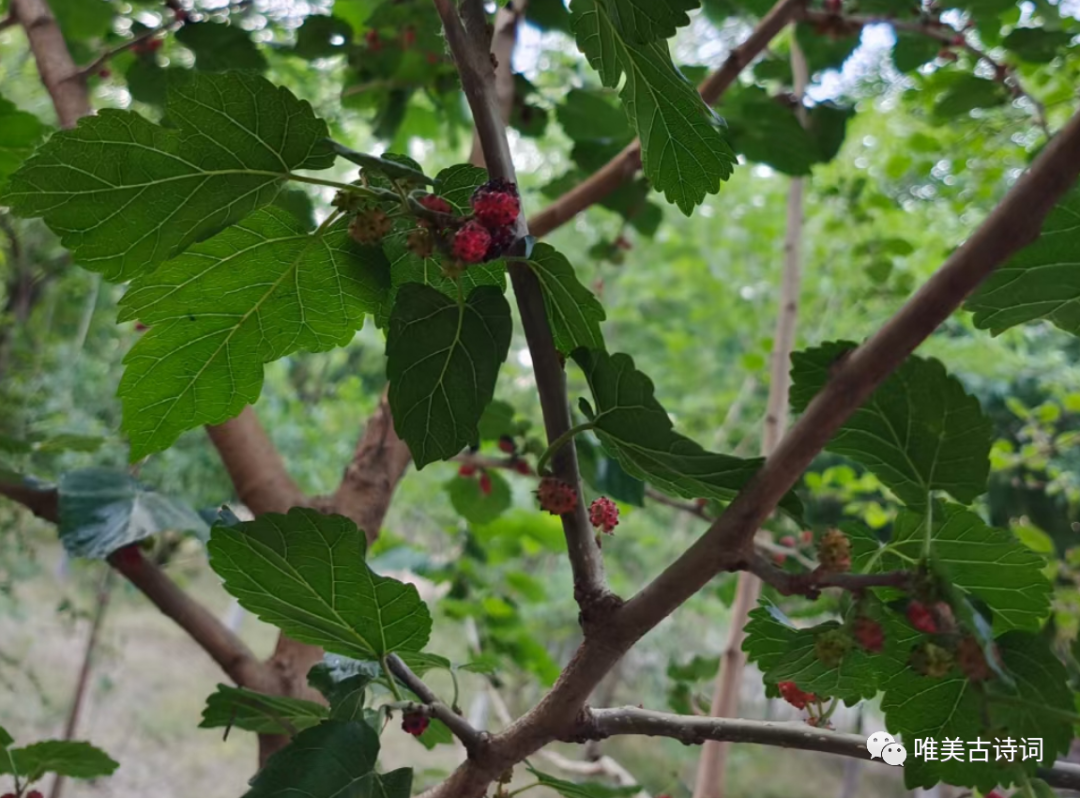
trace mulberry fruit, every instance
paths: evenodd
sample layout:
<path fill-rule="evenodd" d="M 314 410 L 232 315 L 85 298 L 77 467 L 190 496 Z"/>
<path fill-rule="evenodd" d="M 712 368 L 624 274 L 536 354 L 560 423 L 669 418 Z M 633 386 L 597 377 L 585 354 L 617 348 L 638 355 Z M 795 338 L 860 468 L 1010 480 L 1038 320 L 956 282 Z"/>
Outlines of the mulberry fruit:
<path fill-rule="evenodd" d="M 455 235 L 453 239 L 452 252 L 454 257 L 465 263 L 477 263 L 483 261 L 486 257 L 491 240 L 490 234 L 486 228 L 474 221 L 469 221 Z"/>
<path fill-rule="evenodd" d="M 937 623 L 928 607 L 920 601 L 911 601 L 908 606 L 906 615 L 909 621 L 914 628 L 922 632 L 929 634 L 933 634 L 938 632 L 938 628 Z"/>
<path fill-rule="evenodd" d="M 867 651 L 875 653 L 882 651 L 884 641 L 884 631 L 879 623 L 867 617 L 859 617 L 855 622 L 852 630 L 856 641 L 860 647 Z"/>
<path fill-rule="evenodd" d="M 619 511 L 617 505 L 607 497 L 602 497 L 593 501 L 589 508 L 589 520 L 593 527 L 611 535 L 619 522 Z"/>
<path fill-rule="evenodd" d="M 487 227 L 494 228 L 512 225 L 520 214 L 520 200 L 516 184 L 496 178 L 478 187 L 472 196 L 471 203 L 476 218 Z"/>
<path fill-rule="evenodd" d="M 838 666 L 852 646 L 852 640 L 845 632 L 839 629 L 834 629 L 819 633 L 815 639 L 814 650 L 816 658 L 824 665 L 829 668 L 834 668 Z"/>
<path fill-rule="evenodd" d="M 420 712 L 406 712 L 403 717 L 401 726 L 404 731 L 414 736 L 419 737 L 426 731 L 429 725 L 429 718 L 424 714 Z"/>
<path fill-rule="evenodd" d="M 536 493 L 541 508 L 553 515 L 561 515 L 571 512 L 576 508 L 578 501 L 577 494 L 571 485 L 553 477 L 543 477 L 540 482 Z"/>
<path fill-rule="evenodd" d="M 851 561 L 850 542 L 844 533 L 836 529 L 832 529 L 825 533 L 819 541 L 818 546 L 818 561 L 821 568 L 826 571 L 835 572 L 845 572 L 851 569 Z"/>
<path fill-rule="evenodd" d="M 388 215 L 379 208 L 359 212 L 349 224 L 348 230 L 351 237 L 359 243 L 367 245 L 378 244 L 391 230 L 392 224 Z"/>

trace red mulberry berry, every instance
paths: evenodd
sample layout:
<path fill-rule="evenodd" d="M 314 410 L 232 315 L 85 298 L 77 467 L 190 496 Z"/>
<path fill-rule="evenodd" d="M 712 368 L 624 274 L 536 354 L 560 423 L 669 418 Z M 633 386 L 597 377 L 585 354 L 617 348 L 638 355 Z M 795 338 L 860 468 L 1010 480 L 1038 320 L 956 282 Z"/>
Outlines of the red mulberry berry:
<path fill-rule="evenodd" d="M 845 534 L 839 530 L 831 529 L 823 535 L 818 544 L 818 561 L 821 568 L 826 571 L 835 572 L 845 572 L 851 569 L 851 561 L 850 542 Z"/>
<path fill-rule="evenodd" d="M 507 435 L 504 435 L 499 438 L 498 446 L 501 451 L 507 454 L 514 454 L 516 451 L 516 445 L 511 437 Z"/>
<path fill-rule="evenodd" d="M 348 230 L 350 235 L 356 242 L 367 245 L 377 244 L 391 231 L 392 223 L 388 215 L 380 209 L 376 208 L 370 210 L 362 211 L 356 215 L 350 223 Z"/>
<path fill-rule="evenodd" d="M 453 210 L 449 203 L 443 198 L 439 196 L 431 194 L 427 194 L 418 201 L 422 206 L 433 212 L 445 214 L 452 214 Z"/>
<path fill-rule="evenodd" d="M 429 718 L 424 714 L 420 712 L 409 712 L 404 714 L 401 727 L 406 732 L 417 737 L 421 736 L 427 729 L 429 725 Z"/>
<path fill-rule="evenodd" d="M 816 695 L 803 691 L 792 681 L 784 681 L 777 684 L 781 697 L 797 709 L 804 709 L 808 703 L 814 703 L 819 699 Z"/>
<path fill-rule="evenodd" d="M 532 471 L 528 463 L 524 460 L 517 460 L 514 464 L 514 468 L 519 474 L 526 475 L 531 475 Z"/>
<path fill-rule="evenodd" d="M 561 515 L 571 512 L 576 508 L 578 500 L 577 494 L 571 485 L 553 477 L 544 477 L 540 482 L 536 493 L 541 508 L 553 515 Z"/>
<path fill-rule="evenodd" d="M 800 537 L 801 541 L 804 545 L 812 543 L 814 535 L 812 530 L 803 530 Z"/>
<path fill-rule="evenodd" d="M 516 184 L 496 178 L 478 187 L 471 198 L 471 204 L 477 219 L 486 226 L 492 228 L 509 226 L 514 223 L 520 212 L 520 202 Z"/>
<path fill-rule="evenodd" d="M 44 798 L 41 792 L 37 790 L 32 790 L 27 793 L 26 794 L 25 798 Z"/>
<path fill-rule="evenodd" d="M 938 630 L 937 624 L 929 608 L 921 602 L 917 601 L 913 601 L 909 603 L 907 610 L 907 617 L 912 626 L 922 632 L 929 634 L 935 634 Z"/>
<path fill-rule="evenodd" d="M 875 653 L 882 651 L 884 641 L 884 631 L 879 623 L 867 617 L 858 617 L 853 627 L 853 634 L 860 647 L 867 651 Z"/>
<path fill-rule="evenodd" d="M 452 250 L 454 257 L 465 263 L 477 263 L 483 261 L 486 256 L 491 240 L 490 234 L 485 227 L 474 221 L 469 221 L 454 235 Z"/>
<path fill-rule="evenodd" d="M 791 548 L 795 548 L 797 544 L 795 537 L 791 535 L 786 535 L 781 537 L 779 541 L 780 545 Z"/>
<path fill-rule="evenodd" d="M 470 463 L 466 463 L 461 465 L 458 471 L 458 475 L 465 478 L 473 477 L 477 471 L 477 466 Z"/>
<path fill-rule="evenodd" d="M 600 497 L 592 502 L 589 508 L 589 520 L 593 527 L 611 535 L 619 522 L 618 518 L 619 512 L 617 505 L 607 497 Z"/>
<path fill-rule="evenodd" d="M 490 228 L 491 242 L 486 256 L 488 260 L 493 260 L 509 252 L 516 240 L 516 236 L 513 228 L 508 226 L 500 227 Z"/>
<path fill-rule="evenodd" d="M 786 562 L 787 558 L 787 554 L 782 552 L 774 552 L 772 556 L 773 560 L 776 565 L 782 565 Z"/>
<path fill-rule="evenodd" d="M 408 50 L 416 43 L 416 31 L 412 26 L 408 26 L 403 30 L 401 38 L 401 46 L 403 50 Z"/>
<path fill-rule="evenodd" d="M 491 477 L 486 471 L 480 474 L 479 483 L 479 488 L 482 495 L 487 496 L 491 494 L 493 487 Z"/>

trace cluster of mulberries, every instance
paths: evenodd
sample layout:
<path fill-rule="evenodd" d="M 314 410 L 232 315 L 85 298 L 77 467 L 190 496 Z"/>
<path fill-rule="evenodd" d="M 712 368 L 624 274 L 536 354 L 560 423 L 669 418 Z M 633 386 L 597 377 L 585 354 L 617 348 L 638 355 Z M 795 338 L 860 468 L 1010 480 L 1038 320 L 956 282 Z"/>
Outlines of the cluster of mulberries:
<path fill-rule="evenodd" d="M 520 200 L 516 184 L 495 178 L 478 187 L 471 197 L 471 215 L 455 217 L 453 207 L 442 197 L 431 194 L 424 195 L 418 202 L 428 213 L 418 220 L 418 226 L 407 235 L 407 247 L 419 257 L 429 258 L 438 250 L 460 267 L 496 259 L 509 251 L 516 239 L 515 224 L 520 212 Z M 371 245 L 379 242 L 391 231 L 391 220 L 385 212 L 377 207 L 357 211 L 349 226 L 350 235 L 359 243 Z"/>

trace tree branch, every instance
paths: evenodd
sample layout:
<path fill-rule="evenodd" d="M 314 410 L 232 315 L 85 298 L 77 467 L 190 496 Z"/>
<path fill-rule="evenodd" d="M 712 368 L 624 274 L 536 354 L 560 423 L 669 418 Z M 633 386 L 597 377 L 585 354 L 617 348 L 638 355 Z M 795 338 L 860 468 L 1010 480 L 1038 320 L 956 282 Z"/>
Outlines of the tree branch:
<path fill-rule="evenodd" d="M 112 58 L 128 50 L 136 47 L 175 27 L 178 27 L 183 24 L 183 20 L 175 18 L 128 40 L 114 48 L 103 52 L 92 61 L 77 71 L 70 79 L 79 79 L 84 80 L 88 77 L 95 74 Z"/>
<path fill-rule="evenodd" d="M 84 79 L 76 79 L 78 70 L 69 52 L 58 24 L 45 0 L 11 0 L 10 15 L 21 24 L 26 33 L 30 48 L 34 56 L 42 82 L 52 99 L 61 127 L 68 128 L 74 127 L 80 118 L 92 113 Z"/>
<path fill-rule="evenodd" d="M 193 638 L 223 669 L 237 684 L 267 692 L 269 673 L 241 639 L 227 628 L 208 610 L 173 582 L 161 568 L 144 558 L 137 547 L 129 546 L 112 554 L 108 559 L 110 565 L 143 593 L 164 614 L 171 618 Z M 57 488 L 32 488 L 0 481 L 0 493 L 30 509 L 37 517 L 55 524 L 59 524 L 59 501 Z"/>
<path fill-rule="evenodd" d="M 272 673 L 253 653 L 240 638 L 223 625 L 214 615 L 171 580 L 162 569 L 144 557 L 138 547 L 126 547 L 109 555 L 108 562 L 148 598 L 160 611 L 179 625 L 238 685 L 263 692 L 275 692 L 271 685 Z"/>
<path fill-rule="evenodd" d="M 515 99 L 514 75 L 512 61 L 513 52 L 516 44 L 518 24 L 524 10 L 527 0 L 510 0 L 505 7 L 498 9 L 495 16 L 494 27 L 491 45 L 491 54 L 494 61 L 496 95 L 499 103 L 501 117 L 504 123 L 508 122 Z M 474 131 L 470 163 L 482 167 L 486 164 L 478 132 Z"/>
<path fill-rule="evenodd" d="M 611 709 L 589 709 L 584 712 L 581 721 L 568 738 L 574 741 L 604 738 L 617 735 L 639 735 L 672 738 L 688 745 L 697 745 L 709 740 L 717 741 L 760 744 L 820 752 L 871 761 L 865 738 L 859 735 L 812 727 L 803 722 L 779 722 L 688 716 L 646 710 L 635 707 L 622 707 Z M 1080 785 L 1080 765 L 1061 761 L 1051 768 L 1040 768 L 1038 775 L 1052 787 L 1075 789 Z"/>
<path fill-rule="evenodd" d="M 482 3 L 478 0 L 464 0 L 462 8 L 466 18 L 474 21 L 467 31 L 451 0 L 433 0 L 443 23 L 449 45 L 459 71 L 463 89 L 473 113 L 475 129 L 481 143 L 490 177 L 516 182 L 516 175 L 507 140 L 494 81 L 494 73 L 487 47 Z M 528 265 L 515 260 L 510 265 L 510 274 L 531 357 L 549 445 L 572 427 L 561 356 L 555 347 L 539 281 Z M 581 609 L 582 622 L 586 631 L 602 622 L 609 610 L 618 603 L 605 584 L 602 557 L 589 524 L 584 504 L 579 501 L 575 511 L 561 517 L 574 579 L 575 597 Z M 562 447 L 552 460 L 552 471 L 556 477 L 574 486 L 580 496 L 581 482 L 575 446 L 571 443 Z M 523 217 L 518 217 L 517 232 L 522 237 L 529 232 Z"/>
<path fill-rule="evenodd" d="M 406 444 L 395 433 L 389 404 L 384 393 L 376 410 L 369 420 L 357 444 L 353 458 L 346 468 L 341 482 L 331 499 L 329 509 L 351 519 L 365 532 L 369 545 L 377 539 L 395 489 L 411 462 L 411 455 Z"/>
<path fill-rule="evenodd" d="M 784 438 L 755 477 L 702 537 L 664 572 L 626 604 L 619 620 L 635 638 L 654 626 L 721 571 L 745 567 L 752 553 L 749 546 L 757 529 L 841 425 L 872 393 L 963 301 L 986 276 L 1018 250 L 1035 240 L 1050 209 L 1075 181 L 1080 169 L 1080 114 L 1076 115 L 1045 149 L 976 231 L 874 336 L 835 366 L 831 379 Z"/>
<path fill-rule="evenodd" d="M 547 235 L 614 191 L 624 182 L 633 177 L 641 167 L 641 155 L 640 140 L 636 139 L 587 179 L 560 197 L 529 219 L 528 225 L 532 234 L 538 238 Z M 763 18 L 745 42 L 731 52 L 721 68 L 707 78 L 698 88 L 707 105 L 714 105 L 747 65 L 753 61 L 780 32 L 802 6 L 805 0 L 779 0 Z"/>
<path fill-rule="evenodd" d="M 401 682 L 420 699 L 423 704 L 427 706 L 432 716 L 443 722 L 462 743 L 471 756 L 475 753 L 486 743 L 488 735 L 472 727 L 468 721 L 438 699 L 434 693 L 398 656 L 391 654 L 387 660 L 392 675 Z"/>
<path fill-rule="evenodd" d="M 306 506 L 308 501 L 288 473 L 281 456 L 258 419 L 250 404 L 236 417 L 220 425 L 206 427 L 207 432 L 229 474 L 238 497 L 255 515 L 271 512 L 284 513 L 294 506 Z"/>
<path fill-rule="evenodd" d="M 773 587 L 784 596 L 801 595 L 811 599 L 817 598 L 823 588 L 833 587 L 852 592 L 860 592 L 873 587 L 886 587 L 905 588 L 910 586 L 913 573 L 906 571 L 898 571 L 874 574 L 835 573 L 816 569 L 808 573 L 790 573 L 775 566 L 758 553 L 748 562 L 746 570 Z"/>

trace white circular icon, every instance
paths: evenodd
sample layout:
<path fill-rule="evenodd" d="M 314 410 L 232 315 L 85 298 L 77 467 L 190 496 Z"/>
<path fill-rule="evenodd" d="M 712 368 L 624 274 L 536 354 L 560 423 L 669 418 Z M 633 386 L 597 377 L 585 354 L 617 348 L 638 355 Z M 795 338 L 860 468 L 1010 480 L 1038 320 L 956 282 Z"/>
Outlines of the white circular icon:
<path fill-rule="evenodd" d="M 867 738 L 866 747 L 871 754 L 872 759 L 880 757 L 884 746 L 895 741 L 892 735 L 884 731 L 880 731 L 872 734 Z"/>
<path fill-rule="evenodd" d="M 882 758 L 888 765 L 899 766 L 905 762 L 907 755 L 906 749 L 899 743 L 894 742 L 886 745 L 881 749 L 881 754 Z"/>

